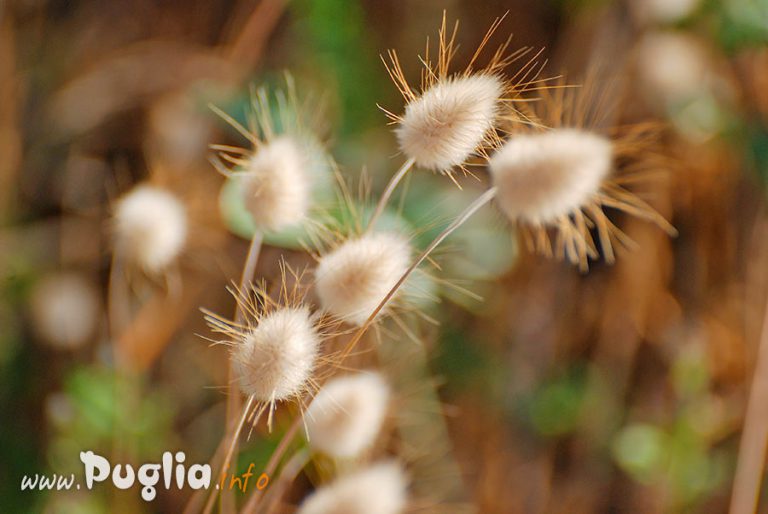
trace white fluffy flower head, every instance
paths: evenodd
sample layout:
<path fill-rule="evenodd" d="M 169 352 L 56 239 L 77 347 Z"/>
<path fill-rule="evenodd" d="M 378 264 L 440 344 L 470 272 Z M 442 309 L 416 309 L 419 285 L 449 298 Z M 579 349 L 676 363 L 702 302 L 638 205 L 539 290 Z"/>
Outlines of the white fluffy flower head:
<path fill-rule="evenodd" d="M 45 342 L 57 348 L 66 349 L 74 349 L 82 346 L 93 336 L 97 329 L 100 310 L 100 300 L 94 285 L 78 274 L 68 272 L 53 274 L 42 279 L 33 289 L 31 299 L 31 311 L 34 330 Z"/>
<path fill-rule="evenodd" d="M 496 190 L 496 201 L 500 209 L 519 228 L 528 248 L 549 257 L 566 258 L 586 273 L 590 261 L 602 258 L 609 263 L 615 260 L 614 245 L 619 249 L 631 248 L 633 243 L 604 210 L 608 208 L 653 222 L 672 235 L 676 231 L 655 209 L 631 190 L 629 186 L 645 182 L 666 167 L 665 159 L 654 150 L 658 135 L 658 127 L 647 123 L 611 128 L 603 126 L 616 98 L 613 88 L 600 79 L 595 69 L 580 88 L 558 88 L 540 91 L 540 100 L 530 106 L 531 116 L 545 126 L 554 128 L 543 132 L 520 128 L 514 118 L 504 127 L 511 135 L 508 140 L 489 160 L 489 171 Z"/>
<path fill-rule="evenodd" d="M 259 402 L 268 402 L 285 400 L 300 395 L 305 389 L 317 360 L 320 338 L 308 308 L 303 307 L 281 307 L 266 313 L 258 319 L 258 323 L 241 334 L 232 351 L 233 367 L 241 389 L 246 395 L 253 395 Z"/>
<path fill-rule="evenodd" d="M 493 22 L 464 70 L 457 72 L 451 71 L 451 63 L 456 52 L 458 23 L 450 30 L 444 13 L 438 36 L 436 54 L 431 56 L 429 41 L 426 54 L 419 59 L 423 65 L 420 87 L 416 88 L 409 83 L 395 51 L 388 52 L 389 61 L 385 63 L 390 76 L 406 102 L 404 113 L 397 114 L 384 110 L 388 117 L 397 125 L 396 133 L 401 151 L 419 167 L 443 173 L 453 178 L 452 171 L 456 168 L 466 169 L 467 162 L 475 155 L 486 158 L 489 151 L 500 143 L 496 128 L 502 104 L 512 104 L 524 92 L 538 89 L 536 54 L 531 57 L 513 77 L 521 79 L 521 83 L 516 83 L 503 75 L 508 65 L 527 54 L 530 48 L 508 53 L 509 40 L 494 51 L 485 66 L 477 67 L 478 62 L 502 21 L 499 17 Z"/>
<path fill-rule="evenodd" d="M 293 138 L 285 135 L 261 144 L 247 162 L 242 171 L 237 175 L 241 181 L 245 205 L 251 214 L 257 226 L 266 230 L 278 230 L 300 223 L 305 217 L 310 206 L 311 188 L 310 179 L 308 175 L 306 157 L 301 145 Z"/>
<path fill-rule="evenodd" d="M 589 203 L 599 191 L 602 183 L 612 170 L 612 145 L 609 140 L 597 134 L 575 129 L 557 129 L 546 132 L 514 136 L 491 158 L 489 168 L 494 185 L 498 188 L 497 200 L 500 207 L 510 219 L 526 221 L 537 225 L 552 224 Z"/>
<path fill-rule="evenodd" d="M 298 509 L 297 514 L 398 514 L 404 512 L 407 502 L 407 480 L 401 466 L 395 462 L 382 462 L 373 465 L 363 470 L 340 478 L 328 485 L 320 488 L 308 497 Z"/>
<path fill-rule="evenodd" d="M 410 266 L 411 249 L 407 240 L 401 236 L 390 233 L 370 233 L 357 238 L 348 240 L 321 258 L 315 271 L 316 290 L 323 308 L 338 318 L 355 325 L 362 325 Z"/>
<path fill-rule="evenodd" d="M 439 81 L 406 105 L 405 112 L 396 131 L 400 147 L 406 156 L 415 159 L 416 165 L 434 171 L 445 172 L 456 166 L 460 166 L 480 147 L 493 128 L 504 87 L 502 81 L 494 75 L 488 74 L 458 75 Z"/>
<path fill-rule="evenodd" d="M 386 414 L 390 397 L 389 387 L 379 373 L 364 372 L 353 375 L 338 377 L 327 382 L 313 400 L 305 415 L 309 443 L 314 448 L 335 458 L 354 458 L 372 445 L 379 433 Z"/>
<path fill-rule="evenodd" d="M 147 185 L 141 185 L 136 187 L 121 198 L 117 205 L 114 217 L 114 230 L 116 251 L 125 256 L 134 264 L 151 273 L 160 272 L 170 264 L 180 253 L 184 245 L 188 231 L 186 210 L 181 202 L 171 193 L 163 189 Z"/>

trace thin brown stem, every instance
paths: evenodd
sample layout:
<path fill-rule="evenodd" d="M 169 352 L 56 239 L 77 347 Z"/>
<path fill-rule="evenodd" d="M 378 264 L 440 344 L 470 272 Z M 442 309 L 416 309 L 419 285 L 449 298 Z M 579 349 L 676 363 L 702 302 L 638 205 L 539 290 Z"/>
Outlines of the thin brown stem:
<path fill-rule="evenodd" d="M 244 420 L 237 424 L 237 414 L 240 410 L 241 404 L 241 397 L 238 390 L 232 389 L 227 397 L 226 412 L 226 437 L 232 441 L 230 453 L 225 457 L 225 461 L 229 461 L 238 449 L 238 442 L 237 435 L 241 431 Z M 256 229 L 250 241 L 248 252 L 241 275 L 238 292 L 241 298 L 248 294 L 248 288 L 253 280 L 260 253 L 263 240 L 263 233 Z M 234 490 L 222 491 L 222 511 L 226 514 L 232 514 L 235 510 Z M 238 300 L 236 304 L 234 318 L 235 324 L 240 324 L 245 316 Z M 228 384 L 236 383 L 231 359 L 228 359 Z"/>
<path fill-rule="evenodd" d="M 229 466 L 237 444 L 238 438 L 248 416 L 255 401 L 255 398 L 252 394 L 248 399 L 245 406 L 242 410 L 242 413 L 236 430 L 232 438 L 226 455 L 221 467 L 221 472 L 224 472 Z M 215 487 L 214 486 L 204 509 L 204 514 L 210 514 L 212 510 L 217 496 Z"/>
<path fill-rule="evenodd" d="M 265 514 L 273 514 L 280 504 L 281 499 L 290 485 L 309 461 L 311 454 L 307 448 L 303 448 L 290 458 L 282 469 L 270 491 L 268 501 L 264 510 Z"/>
<path fill-rule="evenodd" d="M 270 458 L 265 467 L 264 472 L 267 476 L 272 476 L 277 468 L 279 464 L 294 438 L 297 434 L 302 423 L 302 419 L 301 415 L 297 415 L 292 422 L 290 426 L 284 434 Z M 240 514 L 247 514 L 255 512 L 262 495 L 262 490 L 256 489 L 242 510 Z"/>
<path fill-rule="evenodd" d="M 432 251 L 479 210 L 495 198 L 497 191 L 495 187 L 486 191 L 474 201 L 449 225 L 443 230 L 417 258 L 383 299 L 366 321 L 358 330 L 353 337 L 342 356 L 342 360 L 351 353 L 355 346 L 370 327 L 378 314 L 386 305 L 416 268 L 430 255 Z M 265 469 L 268 477 L 274 472 L 293 438 L 298 431 L 301 423 L 301 418 L 297 416 L 272 455 Z M 241 511 L 241 514 L 255 514 L 262 492 L 257 489 Z"/>
<path fill-rule="evenodd" d="M 196 512 L 200 512 L 201 507 L 203 507 L 204 493 L 206 489 L 196 489 L 194 494 L 189 499 L 183 511 L 183 514 L 195 514 Z M 210 465 L 212 469 L 219 469 L 219 461 L 222 460 L 226 449 L 226 439 L 221 439 L 212 459 L 211 458 Z"/>
<path fill-rule="evenodd" d="M 730 506 L 729 514 L 754 514 L 757 510 L 766 454 L 768 446 L 768 304 L 766 308 L 758 349 L 757 360 L 749 396 L 743 431 L 740 446 Z"/>
<path fill-rule="evenodd" d="M 236 64 L 239 70 L 251 72 L 262 56 L 269 37 L 285 11 L 287 0 L 262 0 L 252 12 L 241 30 L 229 47 L 229 59 Z"/>
<path fill-rule="evenodd" d="M 372 230 L 376 222 L 383 212 L 391 197 L 398 185 L 406 175 L 412 168 L 415 162 L 415 158 L 409 158 L 400 168 L 390 180 L 381 196 L 371 217 L 368 222 L 366 231 Z"/>

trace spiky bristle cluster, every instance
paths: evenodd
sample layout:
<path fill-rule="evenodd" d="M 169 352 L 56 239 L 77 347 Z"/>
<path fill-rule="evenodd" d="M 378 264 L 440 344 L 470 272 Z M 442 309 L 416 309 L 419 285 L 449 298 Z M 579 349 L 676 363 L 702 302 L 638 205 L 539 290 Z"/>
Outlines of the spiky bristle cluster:
<path fill-rule="evenodd" d="M 165 269 L 177 258 L 183 247 L 187 237 L 188 226 L 186 210 L 180 200 L 169 191 L 150 185 L 139 185 L 120 198 L 116 207 L 113 221 L 114 227 L 114 240 L 117 253 L 127 258 L 130 263 L 150 273 L 158 273 Z"/>
<path fill-rule="evenodd" d="M 316 290 L 322 306 L 326 311 L 344 321 L 358 326 L 363 324 L 390 290 L 407 270 L 410 264 L 411 248 L 407 240 L 395 233 L 368 233 L 360 237 L 347 240 L 320 258 L 315 273 Z"/>
<path fill-rule="evenodd" d="M 305 500 L 298 510 L 296 514 L 398 514 L 404 511 L 407 504 L 407 479 L 401 466 L 396 462 L 379 462 L 364 469 L 342 477 L 329 484 L 318 489 Z"/>
<path fill-rule="evenodd" d="M 335 458 L 353 458 L 371 446 L 379 433 L 386 414 L 390 396 L 389 387 L 380 374 L 373 372 L 366 372 L 334 378 L 325 384 L 315 397 L 306 413 L 306 418 L 308 441 L 313 448 Z"/>

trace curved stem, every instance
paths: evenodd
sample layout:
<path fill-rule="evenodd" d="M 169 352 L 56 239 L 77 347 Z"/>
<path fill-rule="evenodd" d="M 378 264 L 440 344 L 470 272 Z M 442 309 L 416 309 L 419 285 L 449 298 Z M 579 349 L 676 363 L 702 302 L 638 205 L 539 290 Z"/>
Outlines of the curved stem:
<path fill-rule="evenodd" d="M 276 448 L 273 452 L 264 470 L 267 476 L 272 476 L 277 468 L 280 461 L 286 452 L 297 433 L 301 425 L 301 415 L 295 417 L 290 426 L 281 439 Z M 253 513 L 258 505 L 263 491 L 257 489 L 253 494 L 241 511 L 244 514 Z"/>
<path fill-rule="evenodd" d="M 371 217 L 368 222 L 366 231 L 370 231 L 383 212 L 397 186 L 413 166 L 415 162 L 415 158 L 410 158 L 405 162 L 390 180 L 381 196 Z"/>
<path fill-rule="evenodd" d="M 739 451 L 729 514 L 752 514 L 757 511 L 766 451 L 768 447 L 768 304 L 764 316 L 758 351 L 757 360 L 749 396 L 743 431 Z"/>
<path fill-rule="evenodd" d="M 222 473 L 226 471 L 231 461 L 236 448 L 238 439 L 255 399 L 253 395 L 251 395 L 242 410 L 242 414 L 236 426 L 236 429 L 233 435 L 226 455 L 220 471 Z M 215 487 L 214 486 L 204 509 L 204 514 L 210 514 L 214 505 L 216 496 L 217 496 Z M 215 476 L 218 479 L 220 475 Z"/>
<path fill-rule="evenodd" d="M 206 489 L 201 488 L 196 490 L 189 499 L 183 511 L 183 514 L 193 514 L 200 511 L 204 498 L 203 494 L 205 493 Z M 219 469 L 219 461 L 223 458 L 226 448 L 226 440 L 222 438 L 209 464 L 212 469 Z"/>
<path fill-rule="evenodd" d="M 310 453 L 308 449 L 304 448 L 299 451 L 290 458 L 282 469 L 270 491 L 269 500 L 264 510 L 265 514 L 272 514 L 276 510 L 280 503 L 280 499 L 282 498 L 289 486 L 310 460 Z"/>
<path fill-rule="evenodd" d="M 223 472 L 229 464 L 238 447 L 238 438 L 254 399 L 250 397 L 239 421 L 237 413 L 241 411 L 241 399 L 239 391 L 232 390 L 227 397 L 226 410 L 226 427 L 224 435 L 215 455 L 210 462 L 212 469 L 219 469 L 219 473 Z M 248 252 L 241 275 L 237 295 L 247 295 L 248 286 L 252 282 L 260 253 L 264 234 L 257 230 L 252 237 L 249 246 Z M 229 512 L 234 512 L 234 492 L 221 491 L 223 502 L 223 509 Z M 224 447 L 226 440 L 230 441 L 227 453 L 220 468 L 215 465 L 219 452 Z M 240 307 L 240 302 L 236 302 L 234 317 L 236 323 L 242 323 L 243 313 Z M 213 507 L 214 501 L 217 495 L 212 491 L 205 506 L 204 512 L 209 513 Z M 198 502 L 198 495 L 203 490 L 198 490 L 192 497 L 188 503 L 185 512 L 192 509 Z M 227 383 L 230 384 L 234 383 L 234 373 L 231 360 L 228 360 Z"/>
<path fill-rule="evenodd" d="M 257 230 L 254 234 L 251 239 L 247 256 L 244 265 L 240 280 L 238 294 L 245 295 L 250 284 L 253 280 L 260 253 L 263 240 L 263 233 Z M 235 319 L 235 323 L 242 321 L 243 315 L 242 309 L 236 306 Z"/>
<path fill-rule="evenodd" d="M 417 267 L 449 236 L 496 196 L 498 190 L 494 187 L 487 190 L 474 201 L 441 232 L 415 260 L 381 301 L 366 321 L 357 331 L 345 349 L 342 359 L 346 358 L 370 327 L 377 316 Z M 293 421 L 270 458 L 265 470 L 268 476 L 273 474 L 279 463 L 300 427 L 301 419 L 298 415 Z M 263 491 L 256 490 L 241 512 L 247 514 L 255 512 Z M 389 196 L 399 181 L 413 164 L 406 162 L 387 188 Z M 369 225 L 369 229 L 377 217 L 376 212 Z M 383 211 L 383 207 L 377 209 L 377 213 Z M 380 205 L 386 205 L 386 199 L 382 203 L 380 200 Z"/>
<path fill-rule="evenodd" d="M 349 355 L 359 341 L 370 327 L 377 316 L 391 299 L 406 280 L 419 265 L 429 256 L 431 252 L 451 234 L 462 225 L 481 208 L 492 200 L 496 195 L 497 189 L 494 186 L 485 192 L 474 201 L 449 225 L 439 234 L 409 267 L 378 305 L 365 322 L 358 330 L 348 344 L 342 356 L 342 359 Z"/>

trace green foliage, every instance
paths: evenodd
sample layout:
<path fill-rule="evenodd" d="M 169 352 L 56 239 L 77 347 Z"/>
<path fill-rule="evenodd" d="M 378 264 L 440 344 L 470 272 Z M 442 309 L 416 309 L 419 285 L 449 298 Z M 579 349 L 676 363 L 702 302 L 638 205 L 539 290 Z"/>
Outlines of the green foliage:
<path fill-rule="evenodd" d="M 723 0 L 713 3 L 714 11 L 714 18 L 717 22 L 717 36 L 723 48 L 730 52 L 734 52 L 749 47 L 760 47 L 768 44 L 768 0 Z"/>
<path fill-rule="evenodd" d="M 646 483 L 657 477 L 667 460 L 669 441 L 667 435 L 661 430 L 653 425 L 640 423 L 625 426 L 615 438 L 612 447 L 613 455 L 619 466 L 637 480 Z"/>
<path fill-rule="evenodd" d="M 380 63 L 375 45 L 367 28 L 364 11 L 359 0 L 299 0 L 292 3 L 293 13 L 297 21 L 296 33 L 304 35 L 300 47 L 302 57 L 309 62 L 319 63 L 320 71 L 330 76 L 334 84 L 340 104 L 341 115 L 339 131 L 343 136 L 353 136 L 367 128 L 380 125 L 381 115 L 375 107 L 382 97 L 382 84 L 387 83 L 386 74 Z"/>
<path fill-rule="evenodd" d="M 529 421 L 537 432 L 545 436 L 558 436 L 566 434 L 574 430 L 578 425 L 584 410 L 587 387 L 586 374 L 584 369 L 580 366 L 576 366 L 564 374 L 542 384 L 527 401 L 527 413 Z"/>
<path fill-rule="evenodd" d="M 709 394 L 710 377 L 702 347 L 690 346 L 681 350 L 673 362 L 671 380 L 679 401 L 674 417 L 670 422 L 654 424 L 638 422 L 628 424 L 615 435 L 612 445 L 612 454 L 617 464 L 635 480 L 648 484 L 663 484 L 669 491 L 669 508 L 674 511 L 702 502 L 720 487 L 732 471 L 726 449 L 712 448 L 720 431 L 722 413 L 715 399 Z"/>
<path fill-rule="evenodd" d="M 117 377 L 111 370 L 98 367 L 80 367 L 72 371 L 65 379 L 63 394 L 70 414 L 57 420 L 57 433 L 53 440 L 52 449 L 56 455 L 52 456 L 57 463 L 72 465 L 75 469 L 79 469 L 79 450 L 71 453 L 70 448 L 90 449 L 97 452 L 102 451 L 110 452 L 113 439 L 117 434 L 129 441 L 139 457 L 157 458 L 172 442 L 171 424 L 174 413 L 173 404 L 163 391 L 155 388 L 150 392 L 141 392 L 141 385 L 135 380 Z M 56 472 L 65 472 L 57 467 Z"/>
<path fill-rule="evenodd" d="M 439 348 L 434 359 L 435 372 L 446 378 L 448 390 L 457 393 L 472 390 L 479 393 L 489 405 L 503 401 L 500 397 L 505 381 L 505 368 L 503 363 L 496 359 L 477 341 L 473 341 L 467 333 L 459 327 L 446 322 L 441 333 Z"/>

